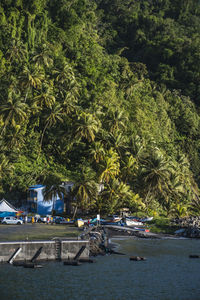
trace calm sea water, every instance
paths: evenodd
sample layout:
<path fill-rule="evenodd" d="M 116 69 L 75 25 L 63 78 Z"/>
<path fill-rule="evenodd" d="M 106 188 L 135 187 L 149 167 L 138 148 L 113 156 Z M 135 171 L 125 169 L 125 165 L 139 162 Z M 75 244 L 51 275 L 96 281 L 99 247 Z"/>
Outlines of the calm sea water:
<path fill-rule="evenodd" d="M 83 264 L 77 267 L 73 266 L 65 266 L 60 262 L 53 262 L 45 263 L 43 268 L 39 269 L 28 269 L 20 267 L 14 267 L 7 264 L 0 265 L 0 300 L 52 300 L 64 299 L 103 300 L 122 300 L 127 299 L 136 300 L 200 300 L 200 259 L 190 259 L 189 254 L 200 254 L 200 240 L 179 239 L 161 240 L 142 240 L 124 239 L 122 240 L 115 240 L 118 244 L 117 250 L 126 253 L 124 256 L 115 255 L 99 257 L 95 258 L 96 263 L 92 264 Z M 138 262 L 129 260 L 130 255 L 136 255 L 145 256 L 147 260 Z"/>

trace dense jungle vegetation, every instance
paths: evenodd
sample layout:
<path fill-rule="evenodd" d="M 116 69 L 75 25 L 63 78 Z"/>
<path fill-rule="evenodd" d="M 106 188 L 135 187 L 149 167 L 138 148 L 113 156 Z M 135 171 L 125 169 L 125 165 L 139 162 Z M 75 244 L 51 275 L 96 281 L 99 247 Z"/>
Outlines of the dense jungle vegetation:
<path fill-rule="evenodd" d="M 27 188 L 33 184 L 44 184 L 58 189 L 63 181 L 74 181 L 75 185 L 72 192 L 79 206 L 88 210 L 112 213 L 125 206 L 134 211 L 142 210 L 151 213 L 163 213 L 180 216 L 189 213 L 199 213 L 200 159 L 199 153 L 200 143 L 200 2 L 191 0 L 56 0 L 1 0 L 0 7 L 0 195 L 12 200 L 26 198 Z M 104 183 L 104 190 L 98 194 L 98 183 Z"/>

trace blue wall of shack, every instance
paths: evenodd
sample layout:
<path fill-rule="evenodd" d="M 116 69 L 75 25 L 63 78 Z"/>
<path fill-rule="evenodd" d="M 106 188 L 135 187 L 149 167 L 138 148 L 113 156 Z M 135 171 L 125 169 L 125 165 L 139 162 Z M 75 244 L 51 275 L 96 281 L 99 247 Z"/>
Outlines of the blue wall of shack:
<path fill-rule="evenodd" d="M 29 188 L 29 198 L 30 210 L 35 213 L 42 215 L 47 215 L 52 213 L 52 210 L 55 210 L 57 214 L 58 213 L 62 213 L 64 209 L 64 203 L 63 199 L 60 199 L 58 195 L 53 199 L 49 201 L 44 201 L 44 197 L 43 193 L 45 186 L 41 185 L 35 185 L 30 187 Z"/>

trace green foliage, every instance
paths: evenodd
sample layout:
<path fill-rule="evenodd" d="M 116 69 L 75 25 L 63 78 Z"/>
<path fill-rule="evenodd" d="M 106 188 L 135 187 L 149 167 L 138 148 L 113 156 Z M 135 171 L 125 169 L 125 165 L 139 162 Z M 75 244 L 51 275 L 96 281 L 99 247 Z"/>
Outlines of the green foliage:
<path fill-rule="evenodd" d="M 163 217 L 158 217 L 153 219 L 153 221 L 149 222 L 149 227 L 151 231 L 152 232 L 157 233 L 174 234 L 174 233 L 177 229 L 177 227 L 172 225 L 169 218 L 164 217 L 162 216 Z"/>
<path fill-rule="evenodd" d="M 187 207 L 194 199 L 194 186 L 197 195 L 200 182 L 199 173 L 200 168 L 199 149 L 200 140 L 199 131 L 200 124 L 198 103 L 199 99 L 200 58 L 199 53 L 200 38 L 199 33 L 199 3 L 192 1 L 163 1 L 75 0 L 63 1 L 29 0 L 8 1 L 2 0 L 0 7 L 0 173 L 0 193 L 8 195 L 15 193 L 25 193 L 29 185 L 37 183 L 45 183 L 49 195 L 59 190 L 62 181 L 67 179 L 75 182 L 73 198 L 77 200 L 74 205 L 83 209 L 110 212 L 126 207 L 133 211 L 155 211 L 170 214 L 175 207 L 177 213 L 182 214 L 181 207 Z M 104 192 L 98 192 L 98 184 L 104 185 Z"/>

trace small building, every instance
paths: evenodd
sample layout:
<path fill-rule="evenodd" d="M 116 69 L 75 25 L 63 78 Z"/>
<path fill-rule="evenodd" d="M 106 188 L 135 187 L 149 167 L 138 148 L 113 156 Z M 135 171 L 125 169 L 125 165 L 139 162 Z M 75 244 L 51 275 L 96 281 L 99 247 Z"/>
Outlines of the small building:
<path fill-rule="evenodd" d="M 29 211 L 42 215 L 48 215 L 52 214 L 52 211 L 55 211 L 57 213 L 62 213 L 64 209 L 64 202 L 62 198 L 61 200 L 57 194 L 57 197 L 53 198 L 49 201 L 45 201 L 44 198 L 44 194 L 45 186 L 43 185 L 34 185 L 29 187 L 28 192 L 27 202 Z"/>
<path fill-rule="evenodd" d="M 4 199 L 3 198 L 0 202 L 0 217 L 2 218 L 8 216 L 15 216 L 18 211 L 14 206 Z"/>
<path fill-rule="evenodd" d="M 31 212 L 36 213 L 40 215 L 51 215 L 53 210 L 57 213 L 62 213 L 64 210 L 64 196 L 61 200 L 58 195 L 54 198 L 53 198 L 49 201 L 45 201 L 44 199 L 44 195 L 45 185 L 41 185 L 39 184 L 37 185 L 33 185 L 29 187 L 28 191 L 27 202 L 28 210 Z M 74 208 L 71 203 L 72 201 L 70 194 L 75 183 L 71 181 L 66 181 L 62 183 L 62 185 L 66 191 L 67 197 L 65 194 L 65 196 L 68 200 L 69 201 L 65 201 L 66 206 L 65 209 L 69 214 L 73 213 Z M 103 184 L 99 184 L 98 191 L 99 193 L 103 191 L 104 187 L 104 185 Z"/>

